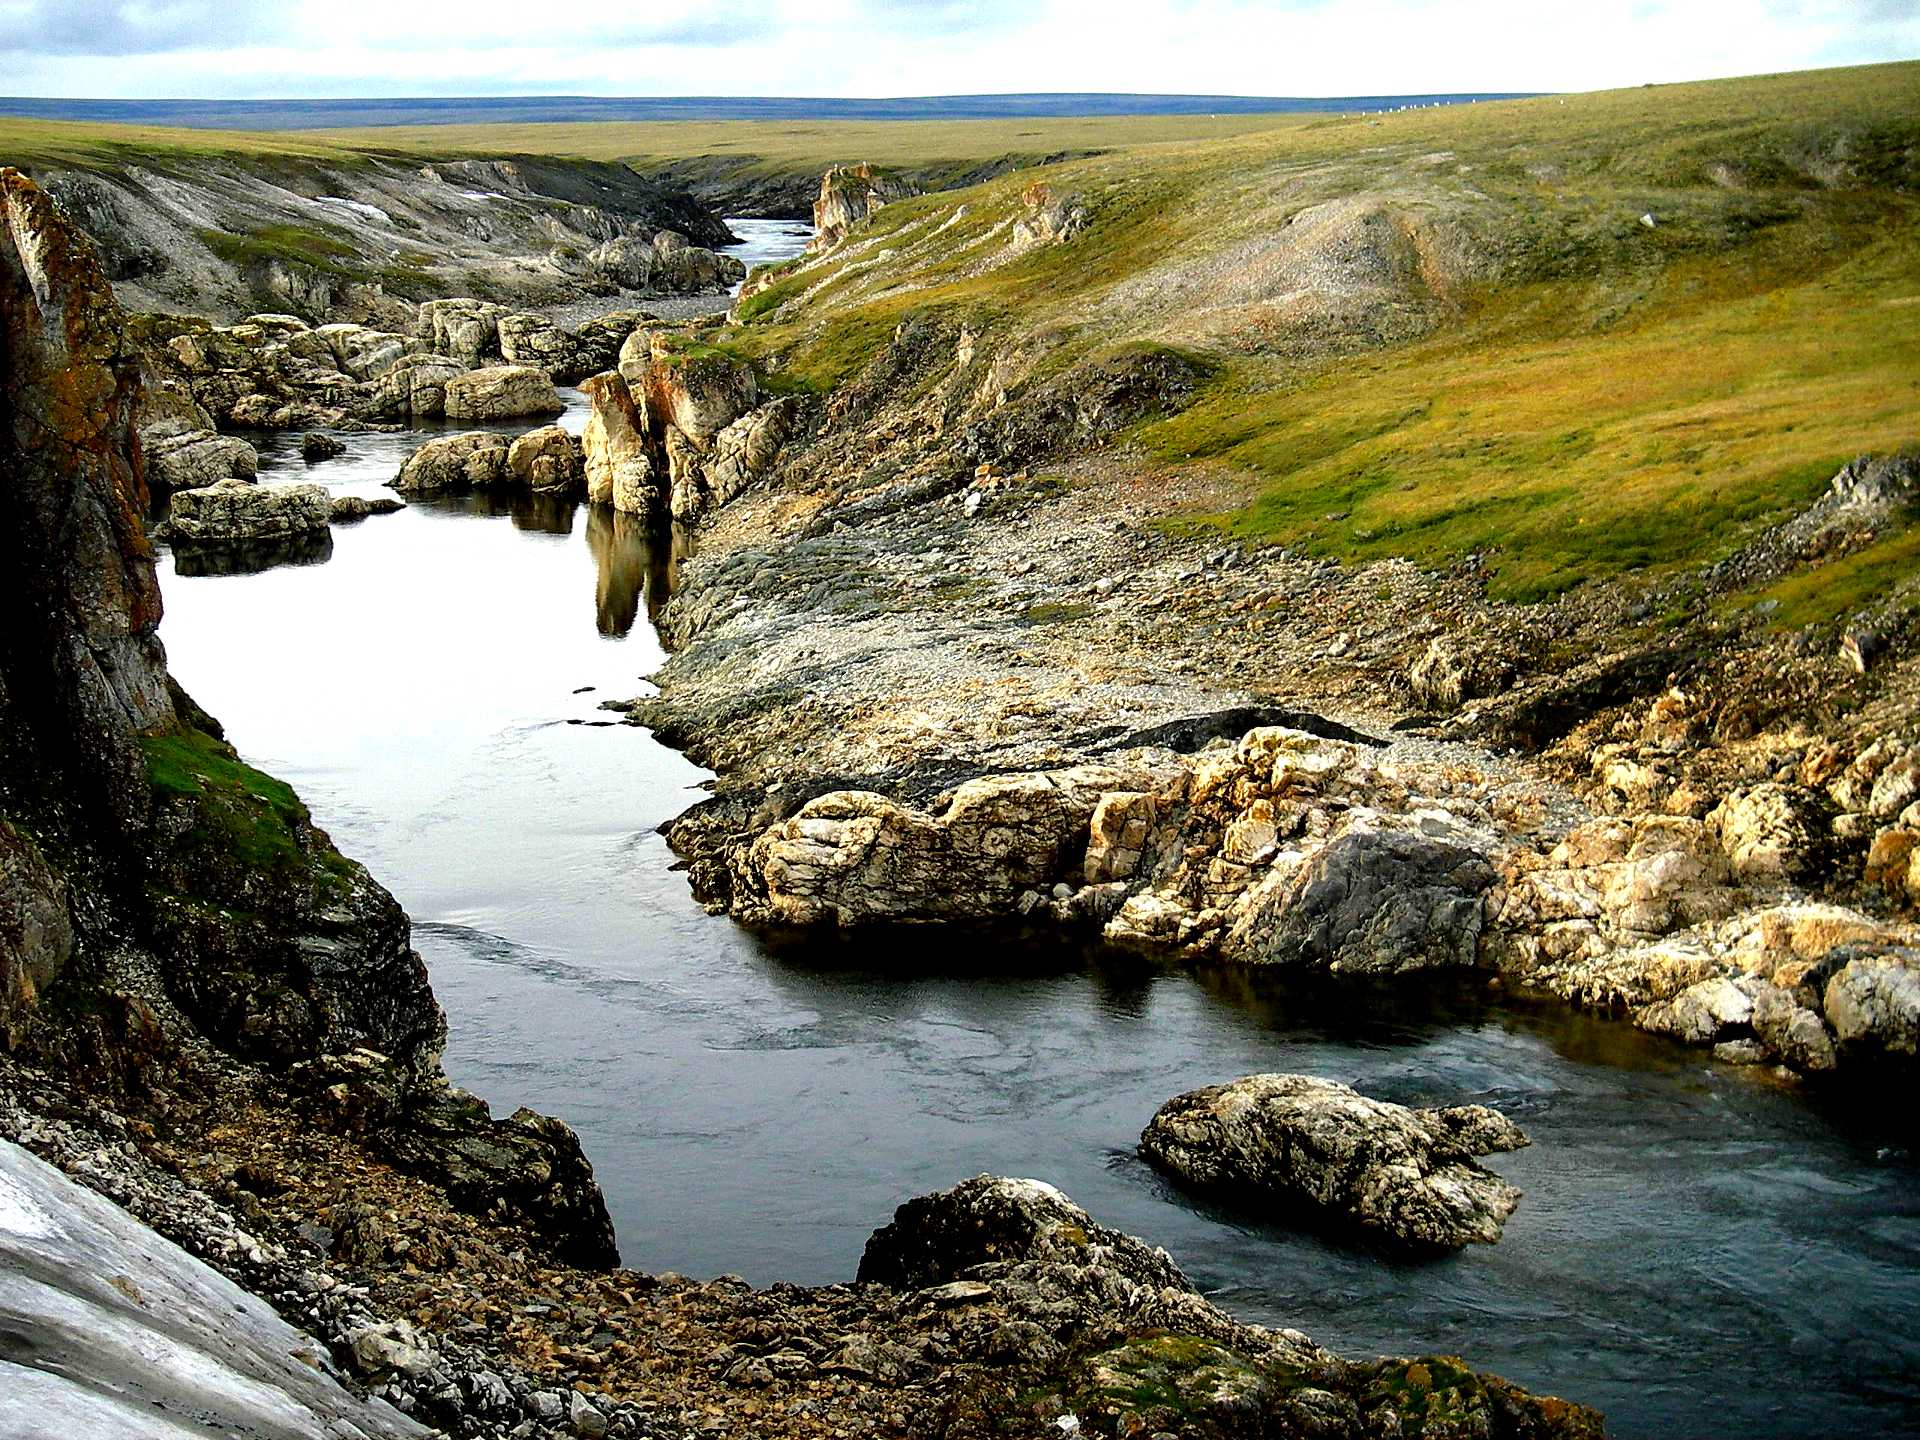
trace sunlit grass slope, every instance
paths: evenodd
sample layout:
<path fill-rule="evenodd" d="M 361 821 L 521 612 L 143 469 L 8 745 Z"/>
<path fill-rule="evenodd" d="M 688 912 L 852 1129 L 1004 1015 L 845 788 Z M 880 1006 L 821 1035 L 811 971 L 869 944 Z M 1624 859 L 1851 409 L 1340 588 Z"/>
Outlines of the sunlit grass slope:
<path fill-rule="evenodd" d="M 739 345 L 820 386 L 850 376 L 910 314 L 943 311 L 1031 357 L 1030 382 L 1118 348 L 1165 345 L 1202 360 L 1212 375 L 1193 407 L 1136 434 L 1152 465 L 1206 464 L 1238 486 L 1241 502 L 1188 523 L 1351 560 L 1403 554 L 1436 565 L 1473 551 L 1492 558 L 1499 592 L 1522 599 L 1556 592 L 1590 577 L 1709 560 L 1816 491 L 1846 458 L 1920 440 L 1920 65 L 1905 64 L 1296 124 L 1223 140 L 1147 145 L 890 206 L 835 257 L 795 269 L 745 305 Z M 1090 228 L 1071 243 L 1008 256 L 1004 236 L 1035 179 L 1085 204 Z"/>

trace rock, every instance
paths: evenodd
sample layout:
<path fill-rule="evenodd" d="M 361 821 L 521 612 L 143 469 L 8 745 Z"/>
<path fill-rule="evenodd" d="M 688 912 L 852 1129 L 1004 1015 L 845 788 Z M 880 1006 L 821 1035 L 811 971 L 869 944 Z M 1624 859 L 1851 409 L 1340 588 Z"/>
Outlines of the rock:
<path fill-rule="evenodd" d="M 209 429 L 142 437 L 150 485 L 155 495 L 169 495 L 183 490 L 207 487 L 229 479 L 252 481 L 257 473 L 258 458 L 253 446 L 238 437 L 221 436 Z"/>
<path fill-rule="evenodd" d="M 1463 638 L 1441 636 L 1434 638 L 1407 674 L 1416 703 L 1446 715 L 1459 710 L 1469 700 L 1496 692 L 1509 679 L 1511 670 L 1488 653 L 1485 646 Z"/>
<path fill-rule="evenodd" d="M 211 487 L 175 493 L 165 531 L 173 545 L 226 544 L 297 539 L 325 531 L 332 517 L 332 497 L 323 485 L 273 486 L 227 481 Z"/>
<path fill-rule="evenodd" d="M 653 427 L 672 425 L 704 452 L 717 434 L 757 406 L 758 390 L 753 367 L 724 353 L 703 347 L 678 332 L 656 329 L 635 331 L 622 345 L 618 368 L 638 404 L 643 404 Z"/>
<path fill-rule="evenodd" d="M 432 1352 L 424 1346 L 412 1326 L 401 1319 L 362 1326 L 349 1333 L 347 1338 L 354 1365 L 364 1376 L 379 1377 L 395 1372 L 410 1376 L 419 1376 L 431 1369 L 434 1362 Z"/>
<path fill-rule="evenodd" d="M 1084 230 L 1088 222 L 1088 212 L 1077 196 L 1057 196 L 1048 182 L 1036 180 L 1023 190 L 1022 199 L 1027 211 L 1011 228 L 1010 246 L 1018 251 L 1069 242 Z"/>
<path fill-rule="evenodd" d="M 321 432 L 308 432 L 301 437 L 300 448 L 303 458 L 310 463 L 337 457 L 345 453 L 347 447 L 339 439 Z"/>
<path fill-rule="evenodd" d="M 369 388 L 368 407 L 375 417 L 437 418 L 444 415 L 446 385 L 466 372 L 465 368 L 456 361 L 433 353 L 405 357 Z"/>
<path fill-rule="evenodd" d="M 1848 630 L 1842 637 L 1838 652 L 1842 661 L 1860 675 L 1865 675 L 1872 667 L 1884 647 L 1884 642 L 1876 632 L 1864 628 L 1856 627 Z"/>
<path fill-rule="evenodd" d="M 426 494 L 491 488 L 508 483 L 511 472 L 508 465 L 510 442 L 508 437 L 489 431 L 470 431 L 431 439 L 406 460 L 391 487 L 405 494 Z"/>
<path fill-rule="evenodd" d="M 592 406 L 582 437 L 584 476 L 588 500 L 600 504 L 610 504 L 622 512 L 648 516 L 657 512 L 665 498 L 648 445 L 647 422 L 624 379 L 615 372 L 589 378 L 581 387 Z"/>
<path fill-rule="evenodd" d="M 1197 1189 L 1283 1198 L 1403 1248 L 1418 1251 L 1456 1249 L 1468 1243 L 1494 1243 L 1521 1198 L 1519 1190 L 1472 1162 L 1470 1143 L 1490 1142 L 1503 1149 L 1525 1141 L 1515 1129 L 1474 1116 L 1415 1110 L 1366 1098 L 1343 1084 L 1303 1075 L 1262 1074 L 1180 1095 L 1161 1108 L 1142 1135 L 1142 1153 L 1151 1161 Z"/>
<path fill-rule="evenodd" d="M 34 1005 L 43 989 L 63 970 L 74 952 L 76 934 L 69 910 L 70 890 L 65 880 L 50 865 L 33 839 L 0 819 L 0 1039 L 5 1037 L 11 1019 Z"/>
<path fill-rule="evenodd" d="M 1790 991 L 1771 985 L 1763 985 L 1753 999 L 1751 1017 L 1752 1027 L 1760 1042 L 1789 1066 L 1804 1073 L 1821 1073 L 1833 1069 L 1836 1063 L 1834 1037 L 1820 1015 L 1811 1009 L 1798 1003 Z"/>
<path fill-rule="evenodd" d="M 1753 1017 L 1753 999 L 1738 983 L 1723 977 L 1714 977 L 1690 986 L 1672 999 L 1653 1008 L 1639 1018 L 1643 1028 L 1674 1035 L 1692 1044 L 1712 1044 L 1732 1037 L 1749 1026 Z"/>
<path fill-rule="evenodd" d="M 1190 1291 L 1192 1286 L 1165 1251 L 1100 1225 L 1056 1188 L 1042 1181 L 980 1175 L 944 1192 L 912 1199 L 898 1208 L 891 1224 L 873 1233 L 863 1252 L 856 1280 L 915 1292 L 965 1279 L 970 1270 L 1000 1262 L 1040 1262 L 1080 1266 L 1095 1262 L 1142 1288 Z"/>
<path fill-rule="evenodd" d="M 333 496 L 331 507 L 331 517 L 334 522 L 353 522 L 375 515 L 391 514 L 405 508 L 405 503 L 392 496 L 367 497 L 355 495 Z"/>
<path fill-rule="evenodd" d="M 586 485 L 582 444 L 560 426 L 554 425 L 532 431 L 514 440 L 507 451 L 507 467 L 517 484 L 537 493 L 572 497 L 583 493 Z"/>
<path fill-rule="evenodd" d="M 104 837 L 138 828 L 149 784 L 140 736 L 171 726 L 175 717 L 157 630 L 162 611 L 152 552 L 142 524 L 149 504 L 132 425 L 140 375 L 124 322 L 96 257 L 32 181 L 9 167 L 0 170 L 0 393 L 9 421 L 0 431 L 0 495 L 7 519 L 0 527 L 0 604 L 8 618 L 0 663 L 0 732 L 33 758 L 39 785 L 60 788 L 70 806 Z"/>
<path fill-rule="evenodd" d="M 498 419 L 537 415 L 558 415 L 565 407 L 546 372 L 529 366 L 501 365 L 466 372 L 445 381 L 443 412 L 448 419 Z"/>
<path fill-rule="evenodd" d="M 1880 888 L 1893 899 L 1910 904 L 1920 903 L 1920 864 L 1915 864 L 1915 856 L 1920 853 L 1920 828 L 1894 826 L 1875 832 L 1866 860 L 1863 877 L 1868 885 Z"/>
<path fill-rule="evenodd" d="M 1228 957 L 1260 963 L 1323 967 L 1335 973 L 1390 974 L 1422 969 L 1475 966 L 1480 960 L 1480 940 L 1485 924 L 1483 897 L 1496 876 L 1486 857 L 1470 847 L 1420 834 L 1391 829 L 1356 828 L 1330 841 L 1292 874 L 1276 869 L 1269 893 L 1253 902 L 1222 944 Z"/>
<path fill-rule="evenodd" d="M 283 1321 L 273 1309 L 102 1198 L 10 1143 L 0 1141 L 0 1330 L 6 1334 L 6 1384 L 0 1388 L 0 1435 L 185 1437 L 202 1434 L 363 1436 L 368 1440 L 423 1440 L 430 1432 L 381 1402 L 358 1399 L 333 1378 L 321 1347 Z"/>
<path fill-rule="evenodd" d="M 813 203 L 814 237 L 808 246 L 809 254 L 824 251 L 839 243 L 851 229 L 889 203 L 918 194 L 917 189 L 903 180 L 874 170 L 868 163 L 854 166 L 829 168 L 823 176 L 817 197 Z"/>
<path fill-rule="evenodd" d="M 1835 958 L 1842 962 L 1824 989 L 1823 1009 L 1842 1057 L 1899 1062 L 1910 1065 L 1920 1053 L 1920 948 L 1862 945 L 1842 947 Z"/>
<path fill-rule="evenodd" d="M 1814 838 L 1816 831 L 1809 797 L 1799 788 L 1769 783 L 1730 794 L 1706 820 L 1727 855 L 1733 876 L 1745 880 L 1790 880 L 1807 872 L 1818 859 Z"/>
<path fill-rule="evenodd" d="M 476 368 L 489 359 L 501 357 L 499 334 L 500 321 L 511 313 L 506 306 L 469 298 L 450 298 L 422 303 L 417 313 L 416 334 L 429 343 L 433 353 L 450 357 L 464 369 Z"/>
<path fill-rule="evenodd" d="M 510 314 L 500 318 L 497 324 L 498 343 L 501 356 L 508 364 L 539 368 L 554 377 L 576 374 L 580 363 L 580 343 L 576 338 L 542 317 L 528 314 Z"/>
<path fill-rule="evenodd" d="M 574 1391 L 568 1399 L 568 1422 L 574 1434 L 586 1440 L 598 1440 L 608 1434 L 609 1428 L 606 1416 L 583 1395 Z"/>

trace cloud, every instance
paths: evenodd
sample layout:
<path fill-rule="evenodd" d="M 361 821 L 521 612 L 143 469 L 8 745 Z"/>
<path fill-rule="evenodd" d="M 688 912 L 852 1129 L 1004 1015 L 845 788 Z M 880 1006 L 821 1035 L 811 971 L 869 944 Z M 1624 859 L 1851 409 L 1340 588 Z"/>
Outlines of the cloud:
<path fill-rule="evenodd" d="M 740 94 L 858 96 L 1084 90 L 1288 95 L 1374 94 L 1466 90 L 1574 90 L 1920 56 L 1920 0 L 1588 0 L 1576 9 L 1524 0 L 1484 0 L 1470 8 L 1422 0 L 866 0 L 708 0 L 702 6 L 651 10 L 630 0 L 574 0 L 542 10 L 509 0 L 0 0 L 0 51 L 7 54 L 7 89 L 23 94 L 93 97 L 382 96 L 567 92 L 612 95 Z"/>

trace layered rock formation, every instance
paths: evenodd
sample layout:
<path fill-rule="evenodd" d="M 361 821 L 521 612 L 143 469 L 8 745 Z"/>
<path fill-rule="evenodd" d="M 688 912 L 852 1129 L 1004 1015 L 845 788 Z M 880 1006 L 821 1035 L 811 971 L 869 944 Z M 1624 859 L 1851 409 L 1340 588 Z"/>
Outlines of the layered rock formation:
<path fill-rule="evenodd" d="M 690 523 L 728 503 L 772 468 L 790 432 L 796 405 L 786 398 L 762 403 L 753 367 L 684 334 L 656 329 L 636 329 L 621 346 L 618 369 L 592 378 L 582 386 L 593 406 L 582 440 L 588 498 L 626 513 Z"/>
<path fill-rule="evenodd" d="M 1475 1163 L 1472 1157 L 1524 1147 L 1529 1141 L 1509 1119 L 1481 1105 L 1416 1110 L 1371 1099 L 1340 1083 L 1303 1075 L 1261 1074 L 1183 1094 L 1160 1108 L 1140 1138 L 1144 1156 L 1188 1185 L 1241 1201 L 1266 1201 L 1263 1218 L 1306 1210 L 1332 1226 L 1349 1228 L 1414 1252 L 1453 1250 L 1470 1243 L 1494 1243 L 1522 1197 L 1520 1191 Z"/>
<path fill-rule="evenodd" d="M 423 1440 L 432 1433 L 386 1404 L 349 1394 L 317 1341 L 295 1330 L 268 1305 L 107 1202 L 10 1143 L 0 1139 L 0 1323 L 8 1336 L 0 1377 L 0 1436 L 56 1435 L 187 1440 L 217 1431 L 282 1440 L 325 1434 L 380 1440 Z"/>
<path fill-rule="evenodd" d="M 822 176 L 818 194 L 813 203 L 812 214 L 816 233 L 809 246 L 810 253 L 827 250 L 840 242 L 850 230 L 890 203 L 920 193 L 910 183 L 861 163 L 857 165 L 831 168 Z"/>
<path fill-rule="evenodd" d="M 482 1106 L 450 1090 L 438 1064 L 445 1026 L 398 903 L 361 868 L 338 853 L 289 788 L 247 766 L 166 673 L 153 555 L 140 523 L 148 502 L 135 424 L 140 358 L 96 259 L 44 194 L 13 170 L 0 170 L 7 232 L 0 256 L 6 458 L 0 536 L 0 583 L 12 618 L 0 640 L 0 1027 L 11 1049 L 59 1064 L 107 1092 L 152 1097 L 233 1074 L 267 1085 L 344 1054 L 365 1054 L 338 1093 L 384 1095 L 385 1105 L 351 1104 L 356 1115 L 376 1114 L 370 1141 L 479 1206 L 511 1217 L 586 1260 L 612 1259 L 611 1228 L 576 1143 L 556 1122 L 491 1122 Z M 323 528 L 331 509 L 318 486 L 295 507 Z M 217 489 L 220 505 L 264 497 L 273 492 L 241 484 Z M 206 502 L 175 497 L 186 520 Z M 419 1144 L 423 1124 L 439 1139 Z"/>
<path fill-rule="evenodd" d="M 246 543 L 294 539 L 325 533 L 333 514 L 332 497 L 322 485 L 271 486 L 230 480 L 209 487 L 178 491 L 172 498 L 170 515 L 162 530 L 168 541 L 178 546 L 219 543 Z"/>

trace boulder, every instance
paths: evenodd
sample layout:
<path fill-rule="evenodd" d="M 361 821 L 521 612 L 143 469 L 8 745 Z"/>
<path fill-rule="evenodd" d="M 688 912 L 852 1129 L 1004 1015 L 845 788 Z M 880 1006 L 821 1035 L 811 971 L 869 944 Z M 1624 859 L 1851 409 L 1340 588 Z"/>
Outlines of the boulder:
<path fill-rule="evenodd" d="M 707 348 L 678 332 L 655 329 L 634 331 L 621 346 L 618 369 L 637 402 L 646 407 L 651 423 L 676 427 L 703 452 L 718 433 L 758 405 L 758 388 L 752 367 L 720 351 Z"/>
<path fill-rule="evenodd" d="M 584 492 L 584 462 L 581 442 L 556 424 L 532 431 L 515 439 L 508 449 L 507 466 L 516 484 L 537 493 L 573 496 Z"/>
<path fill-rule="evenodd" d="M 321 432 L 308 432 L 301 437 L 300 446 L 302 456 L 309 464 L 343 455 L 346 450 L 345 444 L 335 437 Z"/>
<path fill-rule="evenodd" d="M 1441 714 L 1451 714 L 1473 699 L 1496 692 L 1511 673 L 1487 654 L 1484 647 L 1461 638 L 1443 635 L 1434 638 L 1408 671 L 1409 684 L 1417 704 Z"/>
<path fill-rule="evenodd" d="M 1823 1010 L 1842 1055 L 1849 1060 L 1864 1059 L 1912 1065 L 1920 1055 L 1920 948 L 1863 944 L 1841 948 L 1832 958 L 1839 966 L 1825 985 Z"/>
<path fill-rule="evenodd" d="M 332 517 L 332 497 L 323 485 L 273 486 L 227 481 L 213 486 L 175 493 L 164 532 L 173 545 L 232 544 L 295 539 L 325 532 Z"/>
<path fill-rule="evenodd" d="M 528 314 L 510 314 L 499 319 L 497 330 L 501 356 L 507 363 L 538 368 L 555 377 L 575 374 L 579 364 L 580 342 L 573 336 L 542 317 Z"/>
<path fill-rule="evenodd" d="M 461 373 L 444 382 L 443 414 L 449 419 L 485 420 L 560 414 L 565 407 L 546 371 L 529 366 L 501 365 Z"/>
<path fill-rule="evenodd" d="M 501 320 L 511 313 L 506 306 L 470 298 L 450 298 L 423 303 L 417 312 L 416 335 L 428 343 L 434 353 L 451 357 L 464 368 L 475 368 L 490 359 L 500 358 L 499 328 Z"/>
<path fill-rule="evenodd" d="M 1749 881 L 1787 881 L 1811 871 L 1818 859 L 1811 797 L 1797 787 L 1768 783 L 1730 794 L 1706 819 L 1725 852 L 1734 878 Z"/>
<path fill-rule="evenodd" d="M 1276 866 L 1222 944 L 1227 957 L 1259 963 L 1314 966 L 1337 973 L 1386 974 L 1478 964 L 1485 919 L 1484 896 L 1496 879 L 1487 857 L 1467 844 L 1383 825 L 1351 827 L 1294 868 Z"/>
<path fill-rule="evenodd" d="M 390 487 L 405 494 L 422 494 L 492 488 L 506 483 L 510 473 L 508 467 L 509 437 L 488 431 L 470 431 L 434 438 L 419 448 L 404 464 Z"/>
<path fill-rule="evenodd" d="M 1420 1111 L 1371 1099 L 1338 1082 L 1303 1075 L 1261 1074 L 1183 1094 L 1162 1107 L 1142 1134 L 1142 1153 L 1154 1164 L 1199 1190 L 1283 1200 L 1405 1250 L 1434 1251 L 1496 1241 L 1521 1192 L 1474 1162 L 1473 1155 L 1518 1148 L 1528 1142 L 1511 1122 L 1482 1106 Z"/>
<path fill-rule="evenodd" d="M 1070 242 L 1087 227 L 1089 216 L 1085 206 L 1076 195 L 1058 195 L 1046 181 L 1035 181 L 1024 188 L 1022 197 L 1025 213 L 1013 224 L 1009 242 L 1012 249 L 1020 251 Z"/>
<path fill-rule="evenodd" d="M 366 406 L 372 414 L 385 417 L 437 418 L 443 415 L 447 384 L 467 372 L 458 361 L 438 354 L 417 354 L 402 358 L 370 388 Z"/>
<path fill-rule="evenodd" d="M 1000 1263 L 1053 1263 L 1074 1266 L 1096 1263 L 1142 1288 L 1188 1291 L 1193 1287 L 1165 1251 L 1098 1223 L 1057 1188 L 1039 1180 L 979 1175 L 943 1192 L 915 1198 L 898 1207 L 891 1223 L 871 1235 L 858 1268 L 857 1281 L 913 1291 L 960 1280 L 982 1266 Z"/>
<path fill-rule="evenodd" d="M 209 429 L 161 435 L 141 434 L 149 484 L 154 494 L 161 495 L 210 486 L 228 479 L 250 481 L 257 475 L 258 457 L 253 445 L 236 437 L 222 436 Z"/>
<path fill-rule="evenodd" d="M 372 497 L 353 495 L 333 496 L 332 505 L 332 518 L 335 523 L 357 521 L 371 516 L 395 513 L 405 507 L 404 502 L 390 496 Z"/>

